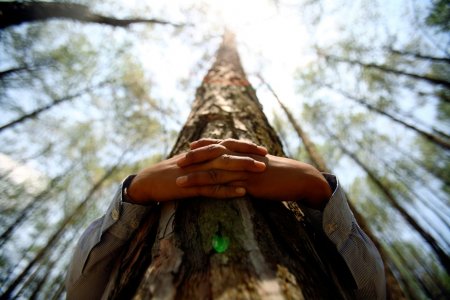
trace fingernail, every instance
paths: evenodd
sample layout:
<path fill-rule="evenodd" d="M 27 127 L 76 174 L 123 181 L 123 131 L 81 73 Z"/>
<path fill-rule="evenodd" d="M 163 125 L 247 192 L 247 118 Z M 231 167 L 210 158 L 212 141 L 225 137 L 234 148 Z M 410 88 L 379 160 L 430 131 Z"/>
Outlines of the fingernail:
<path fill-rule="evenodd" d="M 245 195 L 246 191 L 246 189 L 242 187 L 239 187 L 235 189 L 235 192 L 239 195 Z"/>
<path fill-rule="evenodd" d="M 187 183 L 188 179 L 188 177 L 186 176 L 181 176 L 176 179 L 176 184 L 179 185 L 183 185 Z"/>

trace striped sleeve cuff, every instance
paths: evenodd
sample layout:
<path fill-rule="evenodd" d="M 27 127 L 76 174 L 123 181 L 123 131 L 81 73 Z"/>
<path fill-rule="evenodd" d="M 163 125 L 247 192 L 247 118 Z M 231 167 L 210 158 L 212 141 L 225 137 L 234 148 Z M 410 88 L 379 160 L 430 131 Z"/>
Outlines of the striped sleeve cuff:
<path fill-rule="evenodd" d="M 351 233 L 354 220 L 354 217 L 348 205 L 346 197 L 335 176 L 330 174 L 323 174 L 331 186 L 334 185 L 334 191 L 330 199 L 324 209 L 322 219 L 322 225 L 325 232 L 328 237 L 336 246 L 339 251 L 348 239 Z"/>

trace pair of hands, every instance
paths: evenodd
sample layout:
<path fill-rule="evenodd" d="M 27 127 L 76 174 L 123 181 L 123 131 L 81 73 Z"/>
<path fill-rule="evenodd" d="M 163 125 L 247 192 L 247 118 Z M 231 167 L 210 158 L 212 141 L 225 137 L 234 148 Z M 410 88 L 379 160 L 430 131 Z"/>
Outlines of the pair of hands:
<path fill-rule="evenodd" d="M 190 144 L 190 151 L 175 156 L 140 171 L 128 187 L 128 196 L 133 203 L 144 205 L 156 201 L 165 201 L 198 196 L 203 196 L 219 198 L 229 198 L 240 197 L 246 194 L 262 199 L 284 201 L 299 201 L 312 208 L 323 209 L 332 193 L 331 189 L 325 179 L 319 171 L 310 165 L 291 159 L 269 155 L 265 148 L 254 144 L 238 140 L 229 139 L 225 140 L 201 139 Z"/>

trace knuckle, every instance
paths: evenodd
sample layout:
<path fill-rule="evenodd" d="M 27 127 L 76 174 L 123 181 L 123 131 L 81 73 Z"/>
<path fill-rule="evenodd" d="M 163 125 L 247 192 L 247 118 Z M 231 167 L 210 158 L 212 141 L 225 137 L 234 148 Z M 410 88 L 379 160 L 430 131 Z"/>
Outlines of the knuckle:
<path fill-rule="evenodd" d="M 221 158 L 225 165 L 228 165 L 230 163 L 231 159 L 231 157 L 227 154 L 225 154 L 221 156 Z"/>
<path fill-rule="evenodd" d="M 223 145 L 227 146 L 227 145 L 229 146 L 234 144 L 237 140 L 229 138 L 228 138 L 224 140 L 219 144 Z"/>
<path fill-rule="evenodd" d="M 212 169 L 214 170 L 209 170 L 207 173 L 209 177 L 210 182 L 215 183 L 217 183 L 219 179 L 219 175 L 217 171 L 217 170 Z"/>
<path fill-rule="evenodd" d="M 216 196 L 220 195 L 220 193 L 222 189 L 223 188 L 219 185 L 213 185 L 215 186 L 211 186 L 210 191 L 210 195 L 212 196 Z"/>
<path fill-rule="evenodd" d="M 222 151 L 226 149 L 224 146 L 217 144 L 211 144 L 207 146 L 206 147 L 206 151 L 210 153 L 222 152 Z"/>
<path fill-rule="evenodd" d="M 185 158 L 188 160 L 192 159 L 195 154 L 196 153 L 192 150 L 190 150 L 186 153 Z"/>

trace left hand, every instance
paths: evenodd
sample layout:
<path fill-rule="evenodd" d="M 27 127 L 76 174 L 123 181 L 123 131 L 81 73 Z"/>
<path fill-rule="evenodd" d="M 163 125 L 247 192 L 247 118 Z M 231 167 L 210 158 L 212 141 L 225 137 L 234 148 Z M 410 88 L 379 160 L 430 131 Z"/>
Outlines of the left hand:
<path fill-rule="evenodd" d="M 257 173 L 253 172 L 244 172 L 244 176 L 241 175 L 239 180 L 230 182 L 229 185 L 244 187 L 251 196 L 263 199 L 282 201 L 299 201 L 312 208 L 319 209 L 323 209 L 328 201 L 332 194 L 332 190 L 323 176 L 318 170 L 311 165 L 287 158 L 270 155 L 263 156 L 243 153 L 242 155 L 249 156 L 266 164 L 266 171 Z M 237 140 L 226 140 L 202 139 L 191 144 L 191 151 L 196 155 L 187 155 L 178 165 L 183 168 L 195 164 L 195 157 L 204 157 L 203 149 L 208 145 L 215 144 L 226 145 L 231 143 L 235 144 L 244 143 Z M 180 186 L 184 188 L 210 184 L 214 184 L 209 176 L 205 174 L 197 172 L 188 173 Z"/>

